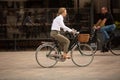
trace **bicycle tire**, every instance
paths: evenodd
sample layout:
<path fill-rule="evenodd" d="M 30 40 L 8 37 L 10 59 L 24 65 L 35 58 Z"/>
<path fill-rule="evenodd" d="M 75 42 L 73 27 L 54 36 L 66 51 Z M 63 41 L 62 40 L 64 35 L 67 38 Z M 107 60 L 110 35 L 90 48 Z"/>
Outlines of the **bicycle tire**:
<path fill-rule="evenodd" d="M 84 67 L 87 66 L 92 63 L 92 62 L 94 58 L 94 54 L 92 48 L 87 44 L 79 44 L 77 45 L 73 48 L 71 52 L 71 56 L 72 62 L 76 65 L 80 67 Z M 84 52 L 84 49 L 80 48 L 83 46 L 85 47 L 89 50 L 85 50 Z M 91 53 L 89 56 L 88 53 Z"/>
<path fill-rule="evenodd" d="M 52 56 L 51 58 L 47 56 L 49 56 L 50 55 L 58 52 L 56 48 L 53 47 L 55 46 L 49 45 L 42 45 L 38 47 L 35 54 L 36 60 L 39 65 L 44 68 L 50 68 L 54 66 L 55 66 L 58 61 L 55 59 L 54 60 L 54 56 L 52 60 Z"/>
<path fill-rule="evenodd" d="M 99 40 L 98 39 L 95 41 L 87 43 L 92 47 L 93 51 L 93 53 L 96 53 L 98 49 L 99 44 Z"/>
<path fill-rule="evenodd" d="M 112 54 L 119 56 L 120 54 L 119 50 L 120 48 L 120 43 L 116 42 L 115 40 L 117 39 L 113 38 L 109 41 L 109 45 L 108 45 L 110 50 Z M 118 41 L 119 41 L 119 40 L 118 39 Z"/>

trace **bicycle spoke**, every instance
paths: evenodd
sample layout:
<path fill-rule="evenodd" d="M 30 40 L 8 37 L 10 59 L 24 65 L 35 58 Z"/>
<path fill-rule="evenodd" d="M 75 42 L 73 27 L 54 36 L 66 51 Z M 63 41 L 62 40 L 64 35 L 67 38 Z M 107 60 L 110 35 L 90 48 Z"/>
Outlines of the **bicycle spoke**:
<path fill-rule="evenodd" d="M 89 44 L 93 50 L 93 51 L 95 54 L 98 48 L 98 42 L 91 42 L 93 43 L 89 43 Z"/>
<path fill-rule="evenodd" d="M 73 63 L 77 65 L 78 66 L 82 67 L 87 66 L 93 61 L 94 57 L 94 55 L 92 49 L 89 45 L 83 44 L 78 45 L 80 46 L 75 46 L 71 53 L 72 55 L 72 59 Z"/>
<path fill-rule="evenodd" d="M 55 57 L 50 55 L 56 55 L 54 54 L 58 51 L 56 49 L 50 46 L 45 45 L 47 46 L 42 46 L 41 48 L 41 46 L 37 48 L 36 53 L 36 57 L 37 63 L 41 66 L 46 68 L 49 67 L 53 67 L 57 62 Z"/>
<path fill-rule="evenodd" d="M 110 47 L 110 51 L 115 55 L 120 55 L 119 48 L 120 50 L 120 43 L 116 42 L 115 39 L 111 39 L 113 40 L 110 40 L 109 47 Z"/>

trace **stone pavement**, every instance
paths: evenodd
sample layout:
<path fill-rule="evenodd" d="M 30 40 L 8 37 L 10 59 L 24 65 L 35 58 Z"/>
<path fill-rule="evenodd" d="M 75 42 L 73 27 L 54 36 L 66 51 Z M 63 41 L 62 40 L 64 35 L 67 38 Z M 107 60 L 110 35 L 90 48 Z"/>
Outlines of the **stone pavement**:
<path fill-rule="evenodd" d="M 0 80 L 120 80 L 120 56 L 116 56 L 109 53 L 104 54 L 99 52 L 99 51 L 96 53 L 94 61 L 89 66 L 85 67 L 77 67 L 77 66 L 73 64 L 71 60 L 68 60 L 62 63 L 57 63 L 57 65 L 55 67 L 51 68 L 43 68 L 39 66 L 36 62 L 34 53 L 36 52 L 32 51 L 25 51 L 21 52 L 0 52 Z"/>

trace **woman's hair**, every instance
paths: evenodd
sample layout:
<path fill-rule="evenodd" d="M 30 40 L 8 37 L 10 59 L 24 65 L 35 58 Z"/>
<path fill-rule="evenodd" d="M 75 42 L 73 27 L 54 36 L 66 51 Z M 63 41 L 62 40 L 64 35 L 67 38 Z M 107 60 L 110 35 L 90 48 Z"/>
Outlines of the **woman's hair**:
<path fill-rule="evenodd" d="M 62 14 L 66 9 L 67 8 L 61 7 L 63 8 L 59 8 L 57 15 L 58 16 Z"/>

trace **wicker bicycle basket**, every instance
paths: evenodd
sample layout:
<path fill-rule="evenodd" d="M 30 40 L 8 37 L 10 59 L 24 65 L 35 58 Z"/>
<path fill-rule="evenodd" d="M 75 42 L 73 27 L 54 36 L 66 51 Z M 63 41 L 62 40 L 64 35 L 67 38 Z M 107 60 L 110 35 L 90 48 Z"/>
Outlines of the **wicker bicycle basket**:
<path fill-rule="evenodd" d="M 90 37 L 90 34 L 79 34 L 78 37 L 78 41 L 81 42 L 88 42 Z"/>

